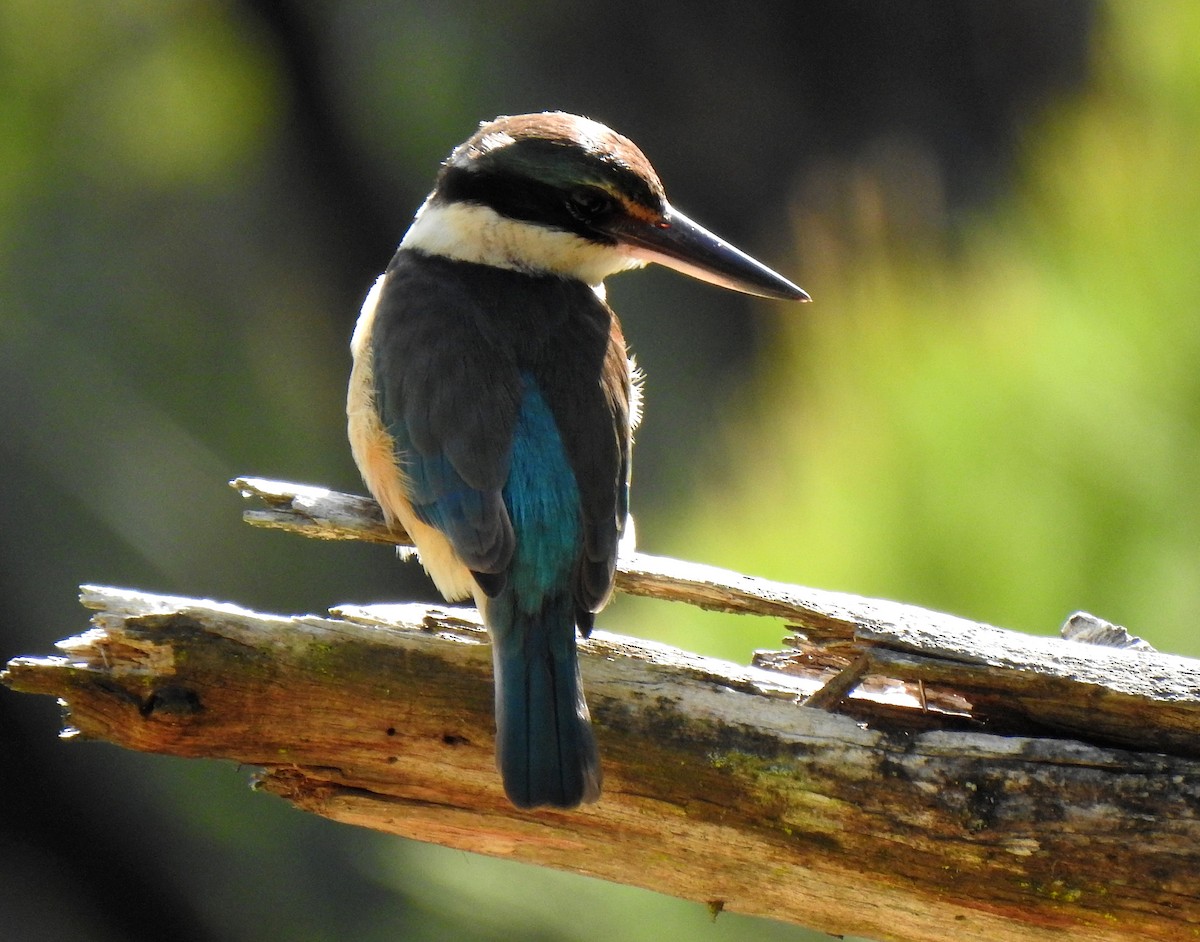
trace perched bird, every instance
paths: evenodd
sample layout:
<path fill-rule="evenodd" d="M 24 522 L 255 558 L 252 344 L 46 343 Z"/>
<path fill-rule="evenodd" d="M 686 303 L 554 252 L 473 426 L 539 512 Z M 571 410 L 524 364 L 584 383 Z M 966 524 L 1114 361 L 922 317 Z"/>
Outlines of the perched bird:
<path fill-rule="evenodd" d="M 654 261 L 718 285 L 774 299 L 808 300 L 803 290 L 694 223 L 670 206 L 654 170 L 635 144 L 595 121 L 565 113 L 539 113 L 487 121 L 449 156 L 395 255 L 366 298 L 352 340 L 353 367 L 348 397 L 349 435 L 356 464 L 387 517 L 411 534 L 425 568 L 447 600 L 474 597 L 493 643 L 498 764 L 509 800 L 521 809 L 546 805 L 569 808 L 598 798 L 602 772 L 576 660 L 576 628 L 586 637 L 611 593 L 619 541 L 627 525 L 631 446 L 640 397 L 618 320 L 605 301 L 604 278 Z"/>

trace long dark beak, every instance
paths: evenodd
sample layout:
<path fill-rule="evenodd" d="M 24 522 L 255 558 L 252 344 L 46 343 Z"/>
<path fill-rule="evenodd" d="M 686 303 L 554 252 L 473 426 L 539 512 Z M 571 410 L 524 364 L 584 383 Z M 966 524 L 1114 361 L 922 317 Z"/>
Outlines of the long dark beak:
<path fill-rule="evenodd" d="M 810 297 L 804 290 L 750 256 L 718 237 L 668 205 L 660 220 L 648 221 L 630 216 L 623 219 L 608 231 L 628 249 L 630 255 L 645 261 L 658 263 L 709 283 L 752 295 L 780 300 L 809 301 Z"/>

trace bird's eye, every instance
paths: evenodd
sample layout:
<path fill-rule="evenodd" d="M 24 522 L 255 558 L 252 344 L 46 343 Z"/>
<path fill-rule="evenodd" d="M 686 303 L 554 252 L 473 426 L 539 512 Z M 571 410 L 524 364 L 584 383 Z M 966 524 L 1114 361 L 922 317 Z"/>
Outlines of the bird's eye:
<path fill-rule="evenodd" d="M 615 207 L 615 202 L 612 196 L 603 190 L 595 187 L 581 187 L 569 192 L 567 199 L 567 209 L 579 222 L 594 223 L 611 213 Z"/>

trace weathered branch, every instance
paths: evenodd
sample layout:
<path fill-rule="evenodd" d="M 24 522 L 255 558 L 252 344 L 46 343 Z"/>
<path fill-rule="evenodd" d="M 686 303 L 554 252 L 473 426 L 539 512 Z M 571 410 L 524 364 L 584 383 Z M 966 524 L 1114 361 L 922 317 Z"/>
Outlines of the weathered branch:
<path fill-rule="evenodd" d="M 1156 653 L 1137 638 L 1120 648 L 1112 637 L 1094 645 L 1026 635 L 901 603 L 774 582 L 708 566 L 636 553 L 621 558 L 616 579 L 618 591 L 721 611 L 782 618 L 800 633 L 792 639 L 796 651 L 760 653 L 756 664 L 830 683 L 814 702 L 833 707 L 842 697 L 830 695 L 846 676 L 857 693 L 850 699 L 874 703 L 864 715 L 874 720 L 897 713 L 905 724 L 926 725 L 915 713 L 927 714 L 930 708 L 1005 732 L 1055 730 L 1097 741 L 1200 757 L 1200 661 Z M 258 478 L 239 478 L 230 484 L 255 504 L 243 513 L 251 525 L 280 528 L 323 539 L 356 539 L 411 547 L 408 535 L 387 528 L 377 504 L 365 498 Z M 1067 623 L 1081 632 L 1088 616 L 1078 613 Z"/>
<path fill-rule="evenodd" d="M 782 585 L 670 560 L 635 555 L 623 561 L 618 585 L 625 591 L 784 619 L 799 632 L 790 651 L 762 655 L 750 669 L 600 632 L 581 646 L 581 664 L 605 763 L 605 794 L 599 803 L 574 812 L 517 812 L 505 800 L 493 767 L 490 660 L 485 636 L 472 611 L 411 606 L 340 607 L 328 617 L 259 615 L 232 606 L 101 588 L 84 589 L 94 627 L 61 645 L 63 657 L 13 659 L 3 679 L 13 689 L 62 697 L 69 705 L 72 736 L 107 740 L 143 751 L 228 758 L 262 767 L 261 787 L 331 818 L 460 848 L 567 869 L 836 932 L 890 940 L 1058 940 L 1200 938 L 1200 663 L 1151 651 L 1026 636 L 894 603 Z M 398 542 L 369 500 L 245 479 L 238 488 L 262 501 L 246 518 L 329 538 Z"/>

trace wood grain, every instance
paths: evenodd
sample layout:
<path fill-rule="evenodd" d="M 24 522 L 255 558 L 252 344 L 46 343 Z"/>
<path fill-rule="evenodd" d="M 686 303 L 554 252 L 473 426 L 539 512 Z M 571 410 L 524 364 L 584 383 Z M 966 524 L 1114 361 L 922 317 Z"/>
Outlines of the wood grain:
<path fill-rule="evenodd" d="M 605 793 L 599 804 L 572 812 L 518 812 L 506 802 L 493 765 L 491 652 L 473 610 L 414 606 L 342 606 L 325 615 L 275 616 L 217 603 L 94 586 L 82 592 L 92 625 L 50 657 L 14 658 L 2 678 L 14 690 L 60 697 L 69 707 L 68 739 L 98 739 L 149 752 L 228 759 L 262 768 L 258 787 L 315 814 L 412 838 L 637 885 L 724 908 L 881 940 L 1200 940 L 1200 663 L 1136 647 L 1118 648 L 1024 635 L 896 603 L 773 583 L 684 562 L 634 555 L 623 560 L 618 584 L 625 591 L 785 620 L 791 646 L 743 667 L 599 631 L 581 646 L 581 664 L 605 765 Z M 245 478 L 237 483 L 269 523 L 328 538 L 402 543 L 363 498 Z"/>

